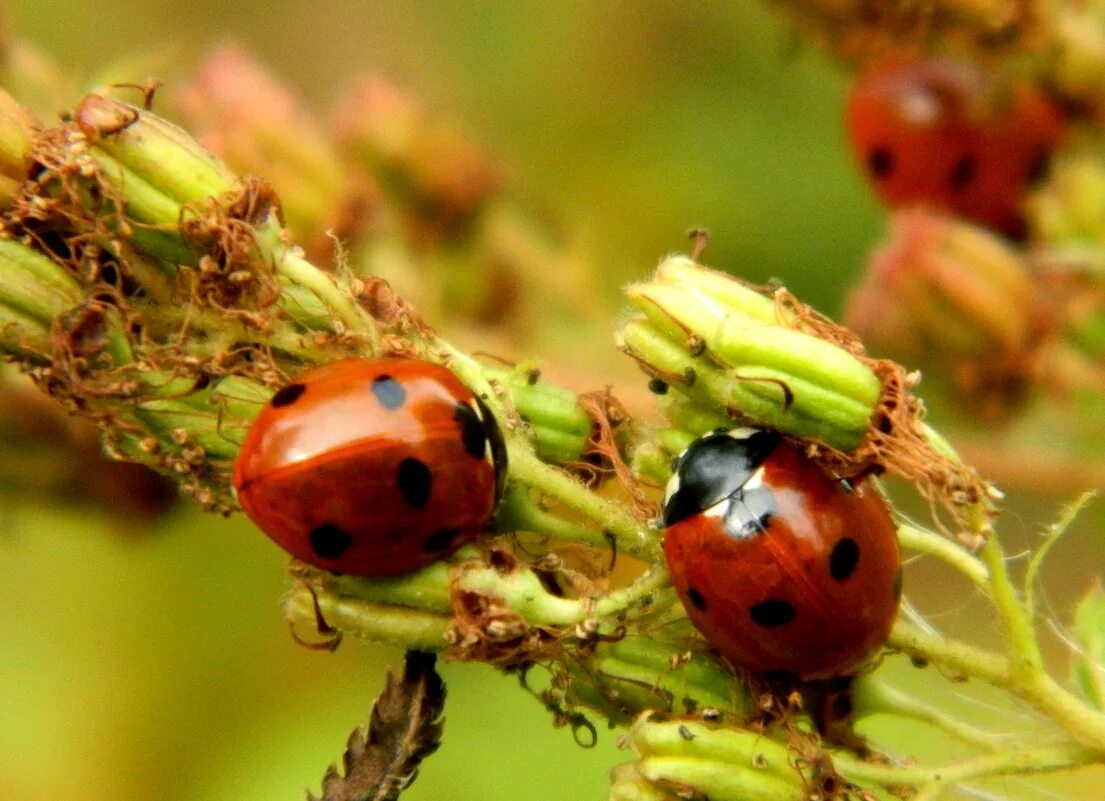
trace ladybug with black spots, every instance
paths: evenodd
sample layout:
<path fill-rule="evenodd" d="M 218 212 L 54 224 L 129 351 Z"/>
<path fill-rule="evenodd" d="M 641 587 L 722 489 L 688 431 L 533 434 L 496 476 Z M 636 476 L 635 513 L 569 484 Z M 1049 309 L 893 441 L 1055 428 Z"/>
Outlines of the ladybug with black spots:
<path fill-rule="evenodd" d="M 820 679 L 854 674 L 886 641 L 897 613 L 901 590 L 900 548 L 888 507 L 875 488 L 834 478 L 771 430 L 735 429 L 717 431 L 695 440 L 679 458 L 667 488 L 662 515 L 664 551 L 672 581 L 691 621 L 734 666 L 781 678 Z"/>
<path fill-rule="evenodd" d="M 396 359 L 350 359 L 307 371 L 273 394 L 248 431 L 234 467 L 233 481 L 239 502 L 249 517 L 274 541 L 298 559 L 335 573 L 362 576 L 381 576 L 411 572 L 448 555 L 477 537 L 490 521 L 502 493 L 507 454 L 496 421 L 484 402 L 444 367 L 424 361 Z"/>
<path fill-rule="evenodd" d="M 950 211 L 1015 237 L 1024 233 L 1021 206 L 1026 189 L 1045 175 L 1049 160 L 1065 131 L 1065 118 L 1057 105 L 1041 90 L 1026 81 L 1000 83 L 972 66 L 940 59 L 921 59 L 909 61 L 881 63 L 857 77 L 847 101 L 846 122 L 851 145 L 882 201 L 893 207 L 911 204 L 923 204 Z"/>

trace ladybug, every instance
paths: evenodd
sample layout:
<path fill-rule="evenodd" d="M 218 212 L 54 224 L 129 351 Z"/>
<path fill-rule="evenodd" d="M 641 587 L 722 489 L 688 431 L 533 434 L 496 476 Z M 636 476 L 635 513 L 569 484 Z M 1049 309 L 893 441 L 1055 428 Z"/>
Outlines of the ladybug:
<path fill-rule="evenodd" d="M 1019 206 L 1026 189 L 1045 174 L 1050 157 L 1066 129 L 1061 109 L 1039 89 L 1026 82 L 998 86 L 977 69 L 951 61 L 928 59 L 879 66 L 862 74 L 852 86 L 846 109 L 846 125 L 852 147 L 882 200 L 892 207 L 920 203 L 950 211 L 1010 235 L 1021 236 L 1024 225 Z"/>
<path fill-rule="evenodd" d="M 667 488 L 662 514 L 664 551 L 672 581 L 691 621 L 730 663 L 756 673 L 812 679 L 851 675 L 885 643 L 897 613 L 901 590 L 901 562 L 896 530 L 884 501 L 873 488 L 834 478 L 771 430 L 734 429 L 716 431 L 693 442 L 679 458 Z"/>
<path fill-rule="evenodd" d="M 446 368 L 424 361 L 395 359 L 341 361 L 305 372 L 272 395 L 248 431 L 234 466 L 233 481 L 240 504 L 250 518 L 275 542 L 298 559 L 338 574 L 379 576 L 411 572 L 449 554 L 474 539 L 489 522 L 501 496 L 506 470 L 506 452 L 497 423 L 485 404 Z"/>

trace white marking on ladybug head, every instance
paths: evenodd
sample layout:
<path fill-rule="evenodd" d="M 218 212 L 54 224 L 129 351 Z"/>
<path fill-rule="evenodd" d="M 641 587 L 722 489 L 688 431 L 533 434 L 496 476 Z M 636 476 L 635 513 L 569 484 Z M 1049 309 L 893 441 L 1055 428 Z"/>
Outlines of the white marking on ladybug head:
<path fill-rule="evenodd" d="M 753 472 L 742 486 L 741 489 L 744 491 L 755 489 L 763 486 L 765 474 L 764 468 L 761 466 Z"/>
<path fill-rule="evenodd" d="M 665 488 L 664 503 L 665 508 L 673 496 L 679 491 L 681 483 L 679 470 L 677 468 L 672 474 L 667 483 Z"/>
<path fill-rule="evenodd" d="M 726 430 L 726 435 L 738 441 L 744 441 L 761 432 L 761 429 L 745 426 L 741 426 Z"/>

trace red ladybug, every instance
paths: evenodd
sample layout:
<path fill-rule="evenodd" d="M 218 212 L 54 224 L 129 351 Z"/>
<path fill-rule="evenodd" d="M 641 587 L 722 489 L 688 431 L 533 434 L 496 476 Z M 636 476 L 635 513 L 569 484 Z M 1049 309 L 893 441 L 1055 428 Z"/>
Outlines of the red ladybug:
<path fill-rule="evenodd" d="M 852 147 L 883 201 L 893 207 L 917 202 L 944 209 L 1012 235 L 1022 234 L 1021 200 L 1028 185 L 1041 178 L 1065 127 L 1061 111 L 1044 93 L 1026 82 L 997 87 L 976 69 L 950 61 L 921 60 L 895 65 L 882 65 L 861 75 L 851 89 L 845 120 Z"/>
<path fill-rule="evenodd" d="M 735 665 L 755 672 L 808 679 L 847 675 L 855 671 L 885 643 L 896 615 L 902 588 L 899 543 L 887 506 L 875 490 L 833 478 L 772 431 L 738 429 L 713 433 L 694 441 L 680 457 L 667 489 L 663 512 L 664 550 L 673 583 L 691 621 L 719 651 Z"/>
<path fill-rule="evenodd" d="M 486 405 L 443 366 L 415 360 L 345 360 L 305 372 L 273 395 L 248 431 L 235 464 L 233 482 L 244 511 L 270 538 L 298 559 L 333 572 L 361 576 L 399 574 L 415 570 L 451 553 L 477 536 L 490 520 L 501 493 L 506 464 L 505 448 L 497 425 Z"/>

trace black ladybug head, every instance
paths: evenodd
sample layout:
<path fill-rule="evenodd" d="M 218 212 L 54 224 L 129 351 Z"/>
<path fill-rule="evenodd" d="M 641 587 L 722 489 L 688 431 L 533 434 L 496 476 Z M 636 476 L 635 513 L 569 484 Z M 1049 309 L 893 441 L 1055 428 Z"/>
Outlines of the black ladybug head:
<path fill-rule="evenodd" d="M 781 437 L 776 431 L 741 428 L 708 434 L 693 442 L 679 458 L 674 473 L 667 486 L 662 516 L 662 525 L 666 527 L 711 507 L 740 490 L 781 442 Z"/>

